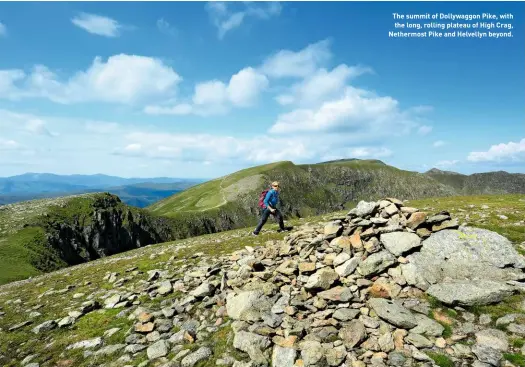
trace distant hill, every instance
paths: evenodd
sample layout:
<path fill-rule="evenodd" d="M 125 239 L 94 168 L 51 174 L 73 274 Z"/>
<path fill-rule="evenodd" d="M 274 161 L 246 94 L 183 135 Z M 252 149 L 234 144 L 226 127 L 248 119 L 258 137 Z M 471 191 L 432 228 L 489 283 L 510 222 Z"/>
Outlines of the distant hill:
<path fill-rule="evenodd" d="M 189 179 L 160 177 L 156 178 L 124 178 L 99 174 L 95 175 L 69 175 L 65 176 L 43 173 L 27 173 L 22 175 L 0 178 L 0 205 L 36 199 L 51 198 L 76 194 L 89 193 L 104 191 L 118 195 L 127 204 L 139 207 L 144 207 L 156 201 L 174 194 L 203 181 L 202 179 Z"/>
<path fill-rule="evenodd" d="M 297 165 L 288 161 L 274 163 L 242 170 L 220 178 L 197 185 L 147 207 L 153 213 L 177 219 L 177 223 L 185 230 L 187 236 L 213 232 L 253 225 L 257 219 L 257 201 L 260 192 L 267 187 L 272 180 L 279 180 L 282 185 L 282 210 L 286 216 L 303 217 L 320 214 L 342 209 L 362 199 L 372 200 L 387 196 L 392 196 L 408 199 L 454 195 L 455 191 L 450 187 L 442 184 L 423 174 L 401 170 L 378 161 L 358 160 L 345 160 L 307 165 Z"/>
<path fill-rule="evenodd" d="M 503 171 L 499 171 L 483 173 L 478 173 L 467 175 L 449 171 L 444 171 L 434 168 L 424 174 L 439 182 L 452 187 L 458 194 L 467 195 L 498 194 L 506 194 L 525 193 L 525 174 L 521 174 L 517 173 L 513 174 Z"/>
<path fill-rule="evenodd" d="M 452 196 L 460 194 L 482 194 L 525 193 L 525 175 L 504 173 L 486 173 L 467 176 L 451 172 L 435 170 L 423 173 L 401 170 L 377 160 L 344 159 L 314 164 L 298 165 L 288 161 L 278 162 L 246 169 L 195 186 L 155 203 L 146 208 L 154 213 L 176 219 L 178 228 L 177 233 L 192 236 L 254 225 L 258 214 L 257 202 L 260 192 L 267 187 L 272 180 L 281 181 L 282 191 L 281 196 L 283 213 L 289 217 L 305 217 L 347 208 L 361 200 L 375 200 L 385 197 L 396 197 L 404 200 Z"/>

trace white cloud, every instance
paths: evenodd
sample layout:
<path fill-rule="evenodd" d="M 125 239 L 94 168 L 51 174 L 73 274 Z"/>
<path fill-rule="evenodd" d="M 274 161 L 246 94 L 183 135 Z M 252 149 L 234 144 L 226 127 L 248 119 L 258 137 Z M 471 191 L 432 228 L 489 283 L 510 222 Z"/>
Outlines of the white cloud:
<path fill-rule="evenodd" d="M 467 159 L 472 162 L 495 161 L 501 162 L 502 161 L 525 161 L 525 137 L 518 142 L 503 143 L 491 146 L 487 151 L 481 152 L 472 152 L 468 155 Z"/>
<path fill-rule="evenodd" d="M 16 150 L 20 149 L 20 144 L 13 140 L 9 140 L 0 138 L 0 150 Z"/>
<path fill-rule="evenodd" d="M 267 19 L 280 14 L 282 7 L 278 2 L 254 3 L 245 2 L 243 10 L 237 11 L 231 11 L 229 8 L 232 4 L 216 1 L 218 2 L 210 2 L 206 4 L 206 9 L 209 14 L 211 20 L 218 30 L 218 36 L 220 40 L 225 37 L 226 33 L 240 26 L 247 18 L 251 17 L 261 19 Z"/>
<path fill-rule="evenodd" d="M 165 106 L 153 105 L 147 106 L 144 110 L 145 113 L 156 115 L 163 114 L 183 115 L 194 114 L 204 116 L 223 114 L 229 111 L 231 107 L 249 107 L 255 104 L 261 92 L 265 90 L 269 84 L 267 77 L 250 67 L 247 67 L 232 76 L 228 84 L 218 80 L 213 80 L 196 84 L 191 103 L 180 103 L 174 106 Z"/>
<path fill-rule="evenodd" d="M 175 36 L 177 33 L 177 29 L 176 31 L 175 27 L 171 26 L 169 22 L 162 18 L 161 18 L 157 20 L 156 25 L 160 32 L 173 36 Z"/>
<path fill-rule="evenodd" d="M 53 137 L 58 136 L 58 134 L 50 131 L 47 127 L 47 124 L 44 118 L 30 114 L 13 112 L 8 110 L 0 109 L 0 131 L 19 131 L 26 134 Z"/>
<path fill-rule="evenodd" d="M 248 67 L 243 69 L 231 77 L 228 87 L 228 96 L 230 101 L 237 106 L 252 106 L 256 101 L 260 92 L 268 87 L 269 82 L 266 76 L 257 72 L 252 68 Z"/>
<path fill-rule="evenodd" d="M 424 125 L 422 126 L 420 126 L 418 130 L 418 134 L 423 135 L 428 135 L 433 129 L 433 127 L 432 126 Z"/>
<path fill-rule="evenodd" d="M 108 37 L 119 37 L 119 32 L 122 26 L 119 22 L 111 18 L 94 14 L 84 13 L 80 13 L 79 15 L 71 19 L 71 22 L 75 25 L 83 29 L 92 34 Z"/>
<path fill-rule="evenodd" d="M 330 40 L 323 40 L 309 45 L 300 51 L 282 50 L 277 52 L 266 59 L 261 67 L 262 72 L 271 77 L 279 78 L 292 77 L 305 77 L 312 74 L 322 65 L 323 65 L 332 58 L 332 54 L 330 50 Z"/>
<path fill-rule="evenodd" d="M 171 159 L 198 162 L 208 162 L 241 161 L 255 163 L 293 159 L 300 159 L 311 153 L 307 146 L 292 139 L 276 139 L 264 136 L 247 139 L 240 139 L 229 136 L 221 136 L 206 134 L 179 134 L 157 133 L 136 132 L 127 135 L 126 139 L 130 142 L 123 148 L 115 150 L 114 154 L 161 159 Z"/>
<path fill-rule="evenodd" d="M 398 101 L 390 97 L 380 97 L 370 92 L 352 87 L 347 87 L 340 98 L 322 103 L 319 108 L 313 109 L 301 108 L 278 116 L 277 120 L 270 130 L 271 133 L 319 132 L 341 129 L 359 131 L 365 131 L 378 134 L 404 134 L 417 125 L 410 113 L 400 110 L 398 106 Z"/>
<path fill-rule="evenodd" d="M 7 34 L 7 29 L 5 25 L 1 22 L 0 23 L 0 36 L 6 36 Z"/>
<path fill-rule="evenodd" d="M 0 70 L 0 97 L 9 98 L 36 97 L 47 98 L 55 102 L 65 104 L 92 101 L 122 103 L 133 103 L 139 100 L 166 95 L 174 92 L 174 88 L 183 79 L 171 68 L 158 59 L 143 56 L 120 54 L 109 57 L 105 62 L 101 57 L 96 57 L 91 65 L 87 70 L 78 72 L 66 81 L 61 81 L 56 74 L 45 66 L 41 65 L 36 65 L 29 76 L 21 70 Z"/>
<path fill-rule="evenodd" d="M 327 144 L 316 144 L 317 137 L 273 137 L 264 135 L 247 138 L 238 138 L 230 136 L 205 134 L 175 134 L 163 133 L 135 132 L 126 135 L 123 147 L 115 149 L 113 154 L 135 157 L 163 160 L 186 161 L 211 164 L 212 163 L 261 164 L 285 160 L 291 160 L 298 163 L 321 159 L 319 157 L 338 159 L 351 157 L 364 158 L 375 158 L 391 156 L 392 151 L 386 147 L 374 146 L 350 146 L 344 141 L 325 137 Z"/>
<path fill-rule="evenodd" d="M 0 98 L 19 99 L 21 91 L 16 87 L 16 83 L 25 78 L 25 74 L 22 70 L 12 69 L 7 70 L 0 70 Z"/>
<path fill-rule="evenodd" d="M 46 124 L 43 120 L 36 118 L 32 118 L 28 120 L 25 126 L 25 131 L 26 131 L 32 134 L 39 135 L 50 136 L 54 136 L 57 134 L 52 133 L 46 128 Z"/>
<path fill-rule="evenodd" d="M 439 140 L 437 142 L 436 140 L 433 144 L 433 147 L 439 147 L 443 146 L 447 144 L 445 141 Z"/>
<path fill-rule="evenodd" d="M 436 167 L 445 168 L 455 166 L 458 162 L 459 164 L 459 160 L 443 160 L 436 163 Z"/>
<path fill-rule="evenodd" d="M 344 64 L 342 64 L 329 71 L 327 69 L 321 68 L 306 77 L 300 82 L 293 85 L 288 93 L 277 96 L 276 101 L 282 105 L 288 105 L 294 103 L 304 105 L 310 105 L 319 103 L 328 98 L 334 97 L 338 93 L 342 91 L 349 80 L 365 73 L 373 72 L 370 68 L 360 66 L 350 67 Z"/>
<path fill-rule="evenodd" d="M 222 82 L 218 80 L 214 80 L 210 81 L 197 84 L 195 88 L 195 92 L 193 98 L 193 103 L 197 105 L 220 105 L 224 103 L 227 99 L 227 86 Z"/>

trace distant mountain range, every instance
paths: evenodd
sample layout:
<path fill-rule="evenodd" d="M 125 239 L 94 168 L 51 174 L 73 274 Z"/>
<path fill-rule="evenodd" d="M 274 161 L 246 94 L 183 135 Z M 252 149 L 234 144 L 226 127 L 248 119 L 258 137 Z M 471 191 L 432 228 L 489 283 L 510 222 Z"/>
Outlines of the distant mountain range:
<path fill-rule="evenodd" d="M 58 197 L 68 195 L 105 191 L 117 195 L 127 204 L 139 207 L 145 207 L 159 200 L 172 195 L 205 180 L 201 179 L 171 178 L 167 177 L 145 178 L 125 178 L 100 174 L 90 175 L 59 175 L 47 173 L 26 173 L 21 175 L 0 178 L 0 205 L 35 199 Z"/>

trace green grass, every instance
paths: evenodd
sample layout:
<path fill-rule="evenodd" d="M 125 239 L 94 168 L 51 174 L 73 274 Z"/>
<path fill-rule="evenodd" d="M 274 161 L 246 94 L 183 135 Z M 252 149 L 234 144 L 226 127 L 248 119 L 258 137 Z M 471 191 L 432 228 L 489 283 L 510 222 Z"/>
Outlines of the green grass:
<path fill-rule="evenodd" d="M 520 304 L 524 299 L 524 295 L 520 294 L 516 294 L 507 298 L 503 300 L 497 304 L 484 306 L 474 306 L 466 308 L 471 312 L 477 315 L 486 314 L 490 314 L 494 320 L 509 314 L 517 314 L 522 313 L 525 319 L 525 313 L 521 311 Z"/>
<path fill-rule="evenodd" d="M 521 367 L 525 367 L 525 356 L 521 355 L 523 354 L 515 353 L 504 353 L 503 355 L 505 359 L 513 364 L 513 365 Z"/>
<path fill-rule="evenodd" d="M 177 271 L 180 264 L 197 264 L 200 258 L 191 258 L 195 254 L 201 252 L 212 258 L 229 254 L 246 246 L 256 247 L 265 245 L 267 241 L 282 239 L 286 234 L 275 233 L 276 225 L 269 222 L 259 237 L 249 237 L 250 228 L 235 230 L 150 246 L 54 272 L 31 280 L 26 283 L 8 285 L 0 289 L 0 306 L 6 314 L 0 318 L 0 327 L 4 330 L 15 324 L 27 319 L 27 311 L 38 305 L 43 305 L 39 310 L 43 315 L 34 320 L 34 324 L 17 331 L 0 333 L 0 353 L 12 359 L 31 354 L 37 353 L 48 358 L 49 363 L 41 367 L 51 366 L 62 358 L 65 347 L 73 342 L 103 335 L 104 331 L 113 327 L 121 327 L 120 331 L 108 341 L 116 343 L 123 334 L 132 324 L 126 317 L 120 318 L 115 317 L 120 310 L 107 310 L 92 313 L 80 319 L 71 330 L 55 330 L 37 338 L 30 332 L 31 328 L 46 320 L 60 318 L 66 316 L 65 303 L 74 309 L 82 303 L 83 299 L 73 300 L 72 293 L 83 293 L 87 295 L 113 286 L 102 279 L 107 272 L 118 272 L 122 276 L 128 275 L 124 271 L 131 267 L 137 267 L 142 272 L 123 287 L 130 287 L 145 279 L 147 270 L 163 268 L 168 260 L 173 257 L 171 267 L 176 277 L 184 276 Z M 229 327 L 224 327 L 211 336 L 211 340 L 218 343 L 216 354 L 201 366 L 208 366 L 220 356 L 222 350 L 234 353 L 228 349 Z M 476 308 L 476 313 L 489 313 L 497 316 L 511 312 L 516 314 L 518 298 L 511 298 L 508 302 L 487 308 Z M 302 219 L 294 218 L 288 223 L 296 226 L 302 223 L 324 221 L 333 216 L 344 214 L 347 210 L 340 212 Z M 181 293 L 175 293 L 162 298 L 141 297 L 141 304 L 147 307 L 149 305 L 158 307 L 163 300 L 183 297 Z M 77 285 L 75 289 L 61 295 L 38 297 L 51 288 L 58 290 L 73 284 Z M 75 361 L 74 365 L 84 367 L 86 362 L 81 354 L 70 351 L 65 356 Z M 429 298 L 432 308 L 442 307 L 444 314 L 453 319 L 458 316 L 454 310 L 443 307 L 436 301 Z M 439 366 L 450 366 L 448 357 L 437 354 L 433 358 Z M 447 337 L 452 334 L 452 326 L 444 324 L 445 330 L 442 336 Z M 19 362 L 6 362 L 5 367 L 19 366 Z M 20 299 L 23 304 L 9 303 L 6 301 Z M 56 340 L 54 344 L 46 347 L 50 339 Z M 455 201 L 456 207 L 461 207 L 463 203 Z M 419 207 L 413 200 L 409 205 Z M 439 210 L 433 201 L 431 202 L 435 210 Z M 88 279 L 92 284 L 85 284 Z"/>
<path fill-rule="evenodd" d="M 72 300 L 73 293 L 83 293 L 87 295 L 102 289 L 114 288 L 102 279 L 107 272 L 117 272 L 124 276 L 128 275 L 125 270 L 134 266 L 143 273 L 123 286 L 128 287 L 147 277 L 145 273 L 149 270 L 163 268 L 165 263 L 173 256 L 173 268 L 178 278 L 184 275 L 176 272 L 177 264 L 187 264 L 196 263 L 200 260 L 190 258 L 197 253 L 202 253 L 213 258 L 231 253 L 249 246 L 255 247 L 265 245 L 267 241 L 283 239 L 285 234 L 275 232 L 277 225 L 269 223 L 258 237 L 249 236 L 249 230 L 243 229 L 150 246 L 94 261 L 79 266 L 75 266 L 35 278 L 26 283 L 7 285 L 0 289 L 0 305 L 5 315 L 0 318 L 0 328 L 6 330 L 11 326 L 28 319 L 26 311 L 38 305 L 44 306 L 38 310 L 43 315 L 34 320 L 33 324 L 17 331 L 0 333 L 0 355 L 4 355 L 13 360 L 19 356 L 37 353 L 47 358 L 50 366 L 65 357 L 61 355 L 66 346 L 74 342 L 102 335 L 104 331 L 114 327 L 121 327 L 120 331 L 108 341 L 115 343 L 132 324 L 126 317 L 118 318 L 114 316 L 123 309 L 95 311 L 79 319 L 71 330 L 52 330 L 43 337 L 35 338 L 30 329 L 46 320 L 64 317 L 68 314 L 64 306 L 71 304 L 75 310 L 85 299 Z M 152 300 L 147 297 L 141 297 L 141 306 L 157 308 L 163 300 L 172 300 L 184 296 L 179 291 L 163 297 L 158 297 Z M 77 287 L 61 296 L 54 295 L 37 298 L 51 288 L 59 290 L 73 284 Z M 67 358 L 74 360 L 75 366 L 86 367 L 87 362 L 79 352 L 67 351 Z M 221 340 L 229 332 L 225 328 L 218 331 L 217 338 Z M 46 348 L 46 341 L 48 336 L 57 341 Z M 18 367 L 19 362 L 6 362 L 5 367 Z M 7 304 L 6 301 L 20 299 L 22 304 Z M 313 221 L 327 220 L 327 216 L 307 219 Z M 289 222 L 293 225 L 298 225 L 305 221 L 299 219 Z M 218 346 L 226 350 L 228 344 Z M 92 284 L 86 285 L 87 279 Z M 182 249 L 181 245 L 189 245 Z M 221 358 L 217 355 L 212 358 Z"/>
<path fill-rule="evenodd" d="M 511 338 L 511 340 L 510 341 L 512 346 L 516 348 L 522 348 L 525 344 L 525 340 L 521 338 Z"/>
<path fill-rule="evenodd" d="M 194 186 L 182 192 L 160 201 L 148 207 L 148 209 L 161 215 L 173 215 L 179 212 L 204 211 L 212 209 L 225 204 L 228 202 L 227 196 L 227 192 L 228 187 L 235 184 L 239 181 L 255 176 L 256 185 L 261 186 L 266 186 L 270 182 L 266 182 L 258 176 L 263 175 L 274 168 L 289 169 L 295 166 L 290 162 L 277 162 L 270 164 L 249 168 Z"/>
<path fill-rule="evenodd" d="M 406 205 L 413 206 L 431 212 L 435 212 L 443 210 L 447 210 L 462 223 L 465 222 L 469 225 L 494 231 L 506 237 L 514 243 L 518 244 L 525 241 L 525 225 L 514 225 L 525 218 L 525 195 L 521 194 L 509 194 L 507 195 L 489 195 L 463 196 L 436 198 L 417 200 L 410 200 Z M 501 219 L 497 215 L 506 215 L 508 219 Z M 487 205 L 490 209 L 481 209 L 482 205 Z M 468 213 L 469 218 L 465 218 Z"/>
<path fill-rule="evenodd" d="M 453 361 L 447 356 L 443 354 L 434 352 L 426 352 L 426 353 L 436 364 L 437 365 L 441 367 L 454 367 L 455 365 Z"/>
<path fill-rule="evenodd" d="M 128 219 L 130 214 L 134 218 L 141 217 L 141 226 L 146 230 L 157 233 L 160 237 L 166 240 L 173 239 L 169 221 L 158 217 L 142 209 L 135 208 L 125 205 L 115 196 L 105 193 L 97 193 L 53 199 L 36 200 L 0 207 L 0 285 L 58 269 L 80 262 L 81 257 L 86 258 L 93 256 L 86 251 L 79 251 L 79 257 L 71 256 L 69 259 L 61 254 L 59 249 L 54 248 L 49 244 L 48 237 L 57 238 L 64 225 L 69 226 L 71 232 L 78 231 L 92 224 L 93 214 L 96 210 L 100 213 L 106 211 L 112 215 L 123 216 L 122 228 L 129 229 L 131 225 Z"/>

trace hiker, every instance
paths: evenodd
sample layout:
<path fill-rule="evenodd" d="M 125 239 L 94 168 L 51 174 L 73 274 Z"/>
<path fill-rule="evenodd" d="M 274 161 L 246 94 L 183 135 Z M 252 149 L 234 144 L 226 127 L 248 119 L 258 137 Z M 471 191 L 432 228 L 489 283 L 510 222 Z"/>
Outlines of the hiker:
<path fill-rule="evenodd" d="M 252 235 L 258 235 L 270 215 L 273 215 L 278 222 L 280 228 L 278 232 L 286 231 L 287 230 L 284 226 L 283 217 L 280 211 L 276 207 L 279 201 L 279 190 L 280 192 L 279 182 L 272 182 L 270 190 L 266 190 L 261 194 L 265 194 L 264 198 L 262 201 L 263 196 L 260 197 L 259 205 L 262 209 L 261 219 L 255 230 L 253 231 Z"/>

